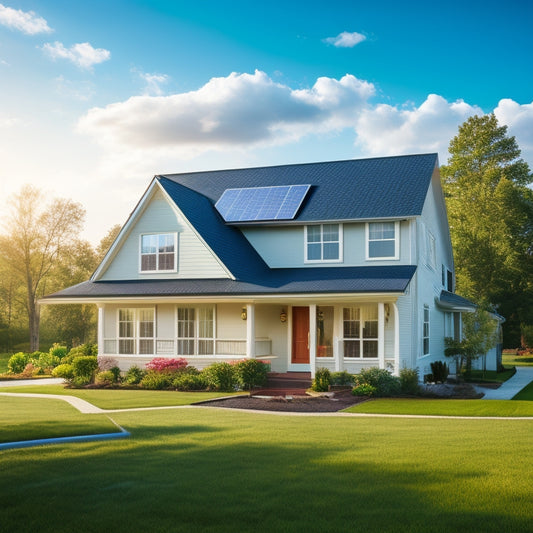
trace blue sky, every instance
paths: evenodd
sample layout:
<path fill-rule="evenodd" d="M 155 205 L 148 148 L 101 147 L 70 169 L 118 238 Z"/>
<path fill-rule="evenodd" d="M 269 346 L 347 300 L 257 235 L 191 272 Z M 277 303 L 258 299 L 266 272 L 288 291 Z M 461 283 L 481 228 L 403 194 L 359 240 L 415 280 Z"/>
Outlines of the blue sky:
<path fill-rule="evenodd" d="M 452 1 L 440 4 L 424 2 L 294 1 L 256 3 L 240 1 L 108 1 L 0 0 L 0 196 L 6 197 L 28 182 L 46 191 L 50 197 L 63 196 L 81 202 L 87 210 L 85 237 L 96 243 L 114 223 L 123 223 L 153 175 L 159 173 L 293 163 L 438 151 L 441 162 L 446 162 L 448 141 L 456 134 L 458 126 L 471 115 L 494 112 L 519 142 L 524 157 L 533 167 L 533 70 L 531 66 L 533 8 L 528 2 Z"/>

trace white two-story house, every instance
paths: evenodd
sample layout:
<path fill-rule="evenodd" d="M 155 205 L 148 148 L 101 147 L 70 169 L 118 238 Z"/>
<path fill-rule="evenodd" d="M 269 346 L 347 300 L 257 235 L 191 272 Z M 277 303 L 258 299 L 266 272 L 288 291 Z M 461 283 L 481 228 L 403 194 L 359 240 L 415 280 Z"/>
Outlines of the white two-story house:
<path fill-rule="evenodd" d="M 184 357 L 198 369 L 217 361 L 233 361 L 244 357 L 270 360 L 273 372 L 314 371 L 319 367 L 354 372 L 373 366 L 386 368 L 397 374 L 402 367 L 419 368 L 421 375 L 431 372 L 430 362 L 444 359 L 444 337 L 460 336 L 461 313 L 473 311 L 474 304 L 454 294 L 454 269 L 451 243 L 436 154 L 417 155 L 155 176 L 91 280 L 46 297 L 42 303 L 94 303 L 98 308 L 98 354 L 115 358 L 124 370 L 134 363 L 141 366 L 155 357 Z"/>

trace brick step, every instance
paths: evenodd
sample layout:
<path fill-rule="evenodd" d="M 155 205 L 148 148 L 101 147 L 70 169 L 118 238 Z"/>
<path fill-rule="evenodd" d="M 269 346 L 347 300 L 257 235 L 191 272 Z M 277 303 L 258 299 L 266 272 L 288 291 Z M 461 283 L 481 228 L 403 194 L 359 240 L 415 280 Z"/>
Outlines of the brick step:
<path fill-rule="evenodd" d="M 302 390 L 304 391 L 310 387 L 312 383 L 311 375 L 310 372 L 293 372 L 289 373 L 269 373 L 266 389 L 287 390 Z"/>

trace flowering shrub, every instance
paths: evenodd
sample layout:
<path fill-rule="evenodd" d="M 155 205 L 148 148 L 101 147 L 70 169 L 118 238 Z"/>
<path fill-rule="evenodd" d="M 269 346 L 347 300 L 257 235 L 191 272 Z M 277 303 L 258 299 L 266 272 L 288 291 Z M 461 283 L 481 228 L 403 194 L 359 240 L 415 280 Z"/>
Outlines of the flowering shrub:
<path fill-rule="evenodd" d="M 151 371 L 160 372 L 164 372 L 169 373 L 178 371 L 184 369 L 188 364 L 186 359 L 184 358 L 171 359 L 167 358 L 154 358 L 148 363 L 146 365 L 147 370 Z"/>

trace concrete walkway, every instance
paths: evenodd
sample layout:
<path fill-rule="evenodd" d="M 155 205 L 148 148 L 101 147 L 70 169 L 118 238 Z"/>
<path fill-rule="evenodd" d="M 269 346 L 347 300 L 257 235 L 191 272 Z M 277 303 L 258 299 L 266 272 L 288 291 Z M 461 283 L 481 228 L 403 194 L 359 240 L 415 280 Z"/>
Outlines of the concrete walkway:
<path fill-rule="evenodd" d="M 490 389 L 480 386 L 476 386 L 476 391 L 479 392 L 484 393 L 483 400 L 510 400 L 526 386 L 533 381 L 533 367 L 523 367 L 517 366 L 515 375 L 505 382 L 497 389 Z"/>
<path fill-rule="evenodd" d="M 63 378 L 40 378 L 38 379 L 24 379 L 0 380 L 0 388 L 7 387 L 32 386 L 44 385 L 63 384 L 66 382 Z"/>

